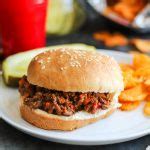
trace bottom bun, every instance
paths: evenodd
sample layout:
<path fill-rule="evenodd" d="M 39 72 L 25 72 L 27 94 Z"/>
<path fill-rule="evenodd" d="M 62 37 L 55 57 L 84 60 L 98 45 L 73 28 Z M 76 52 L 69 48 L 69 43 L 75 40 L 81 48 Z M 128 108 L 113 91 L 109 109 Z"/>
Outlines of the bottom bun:
<path fill-rule="evenodd" d="M 67 131 L 76 129 L 87 125 L 95 122 L 101 119 L 105 118 L 111 114 L 118 106 L 111 106 L 109 109 L 105 110 L 101 110 L 95 114 L 90 114 L 84 111 L 82 111 L 78 112 L 73 115 L 68 117 L 64 116 L 60 116 L 52 114 L 48 114 L 47 112 L 37 109 L 32 109 L 26 105 L 23 104 L 23 99 L 21 98 L 20 110 L 22 118 L 23 118 L 28 122 L 40 128 L 48 130 L 60 130 Z"/>

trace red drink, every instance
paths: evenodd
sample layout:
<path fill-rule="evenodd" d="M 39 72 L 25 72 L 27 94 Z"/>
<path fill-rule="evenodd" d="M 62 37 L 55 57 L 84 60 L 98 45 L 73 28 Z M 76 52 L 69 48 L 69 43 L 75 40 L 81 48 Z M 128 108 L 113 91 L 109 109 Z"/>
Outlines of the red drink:
<path fill-rule="evenodd" d="M 0 0 L 0 24 L 2 39 L 2 44 L 4 56 L 7 56 L 21 51 L 25 51 L 31 49 L 45 46 L 46 40 L 45 25 L 46 15 L 46 11 L 47 1 L 45 0 Z"/>

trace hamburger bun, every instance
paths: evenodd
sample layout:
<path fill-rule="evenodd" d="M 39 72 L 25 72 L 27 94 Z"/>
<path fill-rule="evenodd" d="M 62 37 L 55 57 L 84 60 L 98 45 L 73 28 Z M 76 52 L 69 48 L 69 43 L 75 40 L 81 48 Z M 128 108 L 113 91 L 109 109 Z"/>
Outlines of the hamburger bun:
<path fill-rule="evenodd" d="M 21 115 L 25 120 L 34 125 L 40 128 L 50 130 L 54 129 L 55 130 L 71 130 L 82 127 L 97 121 L 110 115 L 118 106 L 118 96 L 123 89 L 123 80 L 120 68 L 116 61 L 112 58 L 108 56 L 104 55 L 99 52 L 91 51 L 85 51 L 69 49 L 56 49 L 58 50 L 53 50 L 42 53 L 38 55 L 33 59 L 29 65 L 27 75 L 27 79 L 30 84 L 36 85 L 47 89 L 52 90 L 67 92 L 83 92 L 81 93 L 89 92 L 110 93 L 113 95 L 111 105 L 105 110 L 98 109 L 96 113 L 92 114 L 85 111 L 79 111 L 70 116 L 64 116 L 60 115 L 50 114 L 45 111 L 38 109 L 33 109 L 23 103 L 25 97 L 21 96 L 20 101 L 20 109 Z"/>
<path fill-rule="evenodd" d="M 22 118 L 28 122 L 32 124 L 37 127 L 47 130 L 56 130 L 69 131 L 86 126 L 86 125 L 90 124 L 107 117 L 113 113 L 118 106 L 118 104 L 116 103 L 106 110 L 101 110 L 99 111 L 95 114 L 90 114 L 84 111 L 82 111 L 78 112 L 71 116 L 60 116 L 52 114 L 48 114 L 48 113 L 39 109 L 32 109 L 26 105 L 23 104 L 23 100 L 21 96 L 20 100 L 21 104 L 20 105 L 20 110 Z"/>
<path fill-rule="evenodd" d="M 42 53 L 36 56 L 31 62 L 28 68 L 27 78 L 30 83 L 44 88 L 67 92 L 94 92 L 107 93 L 107 92 L 111 93 L 121 91 L 123 88 L 123 81 L 120 68 L 116 61 L 111 57 L 104 55 L 99 52 L 93 51 L 86 51 L 67 49 L 56 49 L 58 50 L 53 50 Z"/>

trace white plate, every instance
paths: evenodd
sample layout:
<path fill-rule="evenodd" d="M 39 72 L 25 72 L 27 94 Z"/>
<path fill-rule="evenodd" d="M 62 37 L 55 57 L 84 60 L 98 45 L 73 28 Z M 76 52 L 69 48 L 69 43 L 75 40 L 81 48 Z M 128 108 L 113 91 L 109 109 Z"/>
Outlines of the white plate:
<path fill-rule="evenodd" d="M 82 128 L 70 132 L 54 131 L 48 131 L 34 127 L 25 121 L 20 117 L 18 105 L 19 95 L 17 89 L 7 88 L 2 82 L 2 78 L 0 82 L 1 83 L 0 92 L 0 104 L 1 116 L 5 121 L 13 126 L 18 129 L 26 133 L 36 137 L 50 141 L 53 141 L 62 143 L 82 145 L 99 145 L 106 144 L 117 143 L 134 139 L 141 137 L 145 135 L 150 134 L 150 119 L 149 119 L 145 117 L 144 116 L 142 112 L 142 104 L 137 110 L 130 112 L 122 112 L 118 110 L 109 117 L 100 121 Z M 103 51 L 101 52 L 106 53 L 111 56 L 112 56 L 119 62 L 131 63 L 132 59 L 132 57 L 128 54 L 119 52 L 109 51 Z"/>

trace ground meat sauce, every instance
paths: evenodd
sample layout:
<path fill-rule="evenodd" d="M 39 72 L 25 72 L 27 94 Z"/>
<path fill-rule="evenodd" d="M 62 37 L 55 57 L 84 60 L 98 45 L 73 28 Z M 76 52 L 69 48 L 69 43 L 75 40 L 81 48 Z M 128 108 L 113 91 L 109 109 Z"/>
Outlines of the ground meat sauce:
<path fill-rule="evenodd" d="M 40 109 L 45 111 L 51 114 L 55 114 L 59 115 L 68 116 L 72 115 L 76 112 L 79 111 L 84 110 L 90 113 L 94 114 L 99 109 L 107 109 L 109 106 L 112 98 L 112 94 L 104 93 L 99 93 L 89 92 L 85 93 L 77 92 L 65 92 L 53 90 L 51 90 L 34 85 L 30 84 L 27 80 L 27 78 L 25 75 L 19 82 L 19 91 L 24 98 L 24 104 L 34 109 Z"/>

